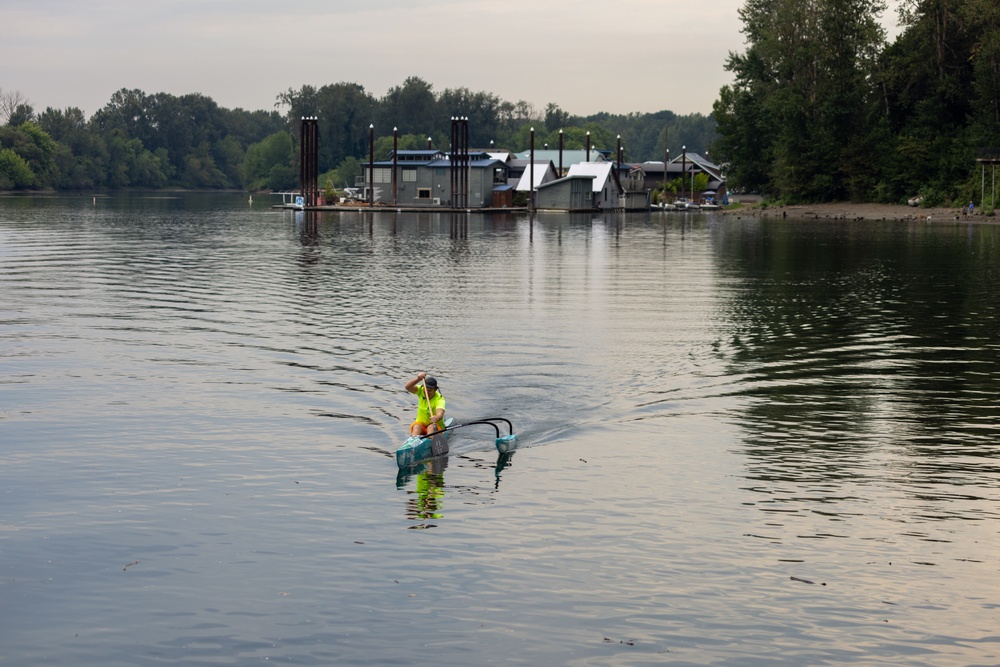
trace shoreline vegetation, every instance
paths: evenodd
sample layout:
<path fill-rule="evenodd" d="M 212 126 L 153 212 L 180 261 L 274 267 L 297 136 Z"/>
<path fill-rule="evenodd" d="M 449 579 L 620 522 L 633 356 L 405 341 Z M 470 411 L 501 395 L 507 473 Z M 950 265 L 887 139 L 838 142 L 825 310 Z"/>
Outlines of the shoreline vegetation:
<path fill-rule="evenodd" d="M 734 79 L 722 88 L 712 109 L 719 137 L 712 147 L 713 162 L 726 165 L 729 187 L 767 193 L 778 201 L 871 201 L 902 204 L 919 196 L 929 205 L 958 206 L 974 201 L 977 207 L 996 208 L 991 189 L 984 196 L 981 184 L 1000 160 L 1000 4 L 995 0 L 908 0 L 896 3 L 899 32 L 891 43 L 881 22 L 889 4 L 881 0 L 823 0 L 808 3 L 791 0 L 746 0 L 740 12 L 746 48 L 730 54 L 724 66 Z M 948 214 L 923 210 L 924 217 Z"/>

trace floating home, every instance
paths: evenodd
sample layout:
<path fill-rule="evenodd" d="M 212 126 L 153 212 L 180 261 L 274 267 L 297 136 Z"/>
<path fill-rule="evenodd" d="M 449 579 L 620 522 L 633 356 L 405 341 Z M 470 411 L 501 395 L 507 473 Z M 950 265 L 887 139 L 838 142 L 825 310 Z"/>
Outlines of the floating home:
<path fill-rule="evenodd" d="M 424 150 L 398 150 L 394 158 L 390 152 L 390 160 L 362 164 L 363 174 L 361 180 L 367 181 L 371 165 L 376 203 L 406 207 L 455 207 L 456 203 L 452 201 L 452 166 L 448 155 L 441 150 L 428 149 Z M 508 184 L 508 167 L 504 161 L 485 152 L 469 152 L 468 191 L 467 208 L 494 208 L 494 191 L 503 192 Z M 393 197 L 393 172 L 396 168 L 396 193 Z"/>
<path fill-rule="evenodd" d="M 379 205 L 409 208 L 443 208 L 491 209 L 516 207 L 515 196 L 522 206 L 529 192 L 535 191 L 534 206 L 540 209 L 574 211 L 642 210 L 650 207 L 651 190 L 661 185 L 664 179 L 663 162 L 647 162 L 640 165 L 613 162 L 607 159 L 610 153 L 592 148 L 589 152 L 584 150 L 535 150 L 533 171 L 530 151 L 516 154 L 505 151 L 470 150 L 467 155 L 467 197 L 453 195 L 455 176 L 451 155 L 445 151 L 429 148 L 424 150 L 399 150 L 384 160 L 363 164 L 358 184 L 366 188 L 372 180 L 374 202 Z M 718 191 L 718 198 L 724 196 L 725 182 L 720 168 L 699 155 L 692 153 L 671 161 L 665 169 L 668 180 L 704 172 L 709 175 L 709 190 Z M 561 175 L 555 158 L 563 163 Z M 695 193 L 696 201 L 702 193 Z"/>
<path fill-rule="evenodd" d="M 634 170 L 641 170 L 645 188 L 651 190 L 662 187 L 664 180 L 668 182 L 683 177 L 689 188 L 693 176 L 704 172 L 708 177 L 708 186 L 706 192 L 711 192 L 717 201 L 725 198 L 727 194 L 726 181 L 721 167 L 697 153 L 687 153 L 675 157 L 668 162 L 665 170 L 663 161 L 645 162 L 635 166 L 629 176 L 638 177 Z M 696 201 L 700 200 L 704 192 L 693 193 L 689 191 L 685 195 Z"/>

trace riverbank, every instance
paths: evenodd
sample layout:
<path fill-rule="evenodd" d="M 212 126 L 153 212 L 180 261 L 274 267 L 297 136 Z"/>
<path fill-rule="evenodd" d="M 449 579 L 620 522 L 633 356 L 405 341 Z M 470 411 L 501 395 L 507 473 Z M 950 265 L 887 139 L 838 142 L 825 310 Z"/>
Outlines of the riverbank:
<path fill-rule="evenodd" d="M 822 220 L 869 220 L 878 221 L 901 220 L 915 220 L 947 222 L 961 221 L 991 223 L 1000 222 L 996 216 L 984 215 L 977 209 L 971 217 L 964 208 L 925 208 L 902 205 L 842 202 L 834 203 L 763 207 L 758 205 L 745 205 L 741 207 L 722 211 L 726 215 L 744 217 L 785 218 L 789 217 Z"/>

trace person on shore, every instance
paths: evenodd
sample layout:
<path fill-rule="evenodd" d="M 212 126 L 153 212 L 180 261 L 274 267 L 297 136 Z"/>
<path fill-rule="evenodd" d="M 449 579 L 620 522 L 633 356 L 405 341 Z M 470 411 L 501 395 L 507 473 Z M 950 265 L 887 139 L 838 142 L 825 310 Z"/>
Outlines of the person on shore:
<path fill-rule="evenodd" d="M 974 214 L 974 202 L 969 201 L 971 202 L 970 203 L 968 207 L 968 213 L 970 216 Z"/>
<path fill-rule="evenodd" d="M 416 436 L 429 435 L 444 429 L 444 419 L 446 404 L 445 399 L 438 389 L 438 384 L 436 378 L 427 376 L 426 372 L 422 372 L 407 382 L 404 386 L 407 391 L 417 396 L 418 400 L 418 409 L 416 418 L 410 428 L 410 434 Z"/>

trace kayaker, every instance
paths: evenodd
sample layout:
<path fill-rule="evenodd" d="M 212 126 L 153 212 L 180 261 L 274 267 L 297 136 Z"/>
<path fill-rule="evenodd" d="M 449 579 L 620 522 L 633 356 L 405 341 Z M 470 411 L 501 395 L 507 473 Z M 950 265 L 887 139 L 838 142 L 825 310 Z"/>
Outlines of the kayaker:
<path fill-rule="evenodd" d="M 427 376 L 426 372 L 422 372 L 405 384 L 405 389 L 418 397 L 418 410 L 416 420 L 411 424 L 410 435 L 428 435 L 444 429 L 444 417 L 446 404 L 445 399 L 438 389 L 438 384 L 436 378 Z"/>

